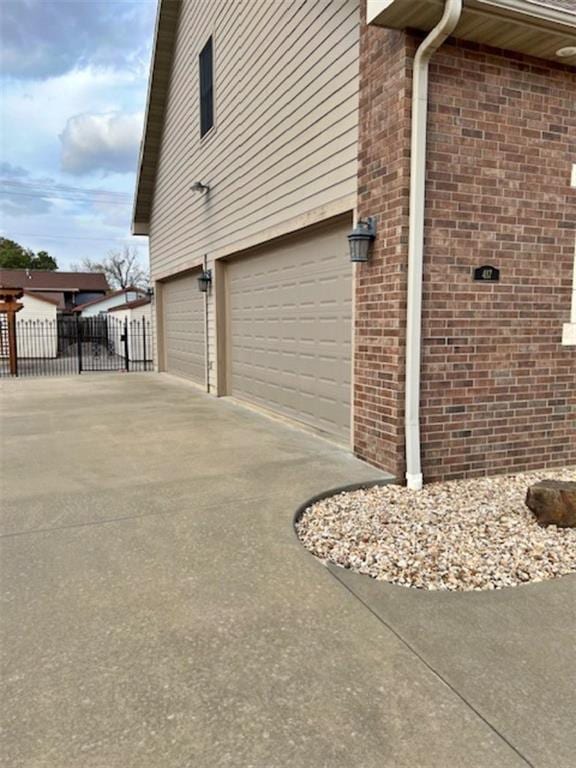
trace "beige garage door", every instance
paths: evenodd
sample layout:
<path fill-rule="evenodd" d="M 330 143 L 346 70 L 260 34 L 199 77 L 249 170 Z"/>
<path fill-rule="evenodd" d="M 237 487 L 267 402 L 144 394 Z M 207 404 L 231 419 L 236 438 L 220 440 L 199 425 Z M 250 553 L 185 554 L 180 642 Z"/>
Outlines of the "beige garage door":
<path fill-rule="evenodd" d="M 197 280 L 198 271 L 164 283 L 162 289 L 163 320 L 166 370 L 170 373 L 202 383 L 205 381 L 204 297 L 198 290 Z"/>
<path fill-rule="evenodd" d="M 228 267 L 229 278 L 232 394 L 271 409 L 344 441 L 348 439 L 350 424 L 352 290 L 352 268 L 348 258 L 346 237 L 351 225 L 351 219 L 311 233 L 231 261 Z"/>

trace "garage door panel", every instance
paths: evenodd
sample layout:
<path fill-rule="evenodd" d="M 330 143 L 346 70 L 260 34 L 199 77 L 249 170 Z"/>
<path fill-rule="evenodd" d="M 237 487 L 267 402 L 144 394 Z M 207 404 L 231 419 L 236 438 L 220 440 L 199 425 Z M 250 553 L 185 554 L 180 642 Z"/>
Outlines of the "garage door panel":
<path fill-rule="evenodd" d="M 229 268 L 232 393 L 322 430 L 339 439 L 348 439 L 350 416 L 352 294 L 352 269 L 347 257 L 346 238 L 351 222 L 343 222 L 328 229 L 317 231 L 306 239 L 301 238 L 231 262 Z"/>
<path fill-rule="evenodd" d="M 203 296 L 197 289 L 197 274 L 193 273 L 170 281 L 163 284 L 164 335 L 166 370 L 171 373 L 203 384 L 205 377 L 205 353 Z"/>

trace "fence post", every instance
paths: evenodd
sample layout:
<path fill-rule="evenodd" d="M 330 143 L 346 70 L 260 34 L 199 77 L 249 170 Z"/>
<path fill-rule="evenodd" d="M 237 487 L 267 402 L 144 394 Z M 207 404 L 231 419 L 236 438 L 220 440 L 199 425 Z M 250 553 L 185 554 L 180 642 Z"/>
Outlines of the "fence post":
<path fill-rule="evenodd" d="M 81 374 L 83 369 L 82 366 L 82 332 L 81 317 L 76 313 L 76 331 L 77 345 L 78 367 L 78 373 Z"/>
<path fill-rule="evenodd" d="M 18 360 L 17 341 L 16 318 L 14 311 L 7 311 L 7 325 L 9 349 L 9 358 L 10 374 L 14 376 L 18 376 Z"/>
<path fill-rule="evenodd" d="M 142 318 L 142 339 L 143 343 L 142 347 L 143 347 L 142 351 L 143 357 L 143 370 L 146 371 L 147 369 L 147 360 L 146 337 L 146 320 L 144 316 Z"/>
<path fill-rule="evenodd" d="M 129 350 L 128 327 L 128 319 L 129 318 L 125 317 L 124 322 L 124 333 L 123 338 L 124 342 L 125 364 L 125 368 L 128 373 L 129 369 Z"/>

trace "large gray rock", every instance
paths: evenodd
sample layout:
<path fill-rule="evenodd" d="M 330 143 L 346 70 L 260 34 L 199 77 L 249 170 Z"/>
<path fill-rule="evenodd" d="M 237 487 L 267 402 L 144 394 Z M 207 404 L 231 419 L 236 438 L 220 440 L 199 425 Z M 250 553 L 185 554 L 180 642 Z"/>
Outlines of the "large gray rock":
<path fill-rule="evenodd" d="M 553 524 L 562 527 L 576 527 L 576 482 L 566 481 L 544 480 L 529 487 L 526 499 L 526 504 L 535 514 L 540 524 L 545 525 Z"/>

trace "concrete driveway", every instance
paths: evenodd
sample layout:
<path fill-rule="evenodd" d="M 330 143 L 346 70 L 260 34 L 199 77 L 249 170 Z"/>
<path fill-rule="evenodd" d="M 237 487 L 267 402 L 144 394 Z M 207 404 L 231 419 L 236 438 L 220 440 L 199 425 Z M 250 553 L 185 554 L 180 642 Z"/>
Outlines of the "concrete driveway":
<path fill-rule="evenodd" d="M 565 634 L 573 613 L 566 581 L 530 591 L 530 612 L 484 595 L 480 613 L 462 600 L 449 606 L 422 601 L 426 596 L 362 580 L 342 582 L 300 547 L 290 527 L 293 510 L 310 495 L 336 485 L 380 478 L 379 473 L 333 445 L 227 402 L 218 402 L 165 375 L 118 374 L 57 379 L 6 381 L 2 386 L 2 622 L 4 743 L 1 754 L 9 768 L 380 768 L 504 768 L 530 765 L 569 768 L 575 764 L 570 744 L 574 706 L 569 694 L 572 637 Z M 554 627 L 558 633 L 551 655 L 541 641 L 551 641 Z M 544 635 L 537 615 L 548 604 Z M 507 673 L 511 698 L 505 707 Z M 507 594 L 529 595 L 522 587 Z M 511 670 L 499 655 L 505 649 Z"/>

